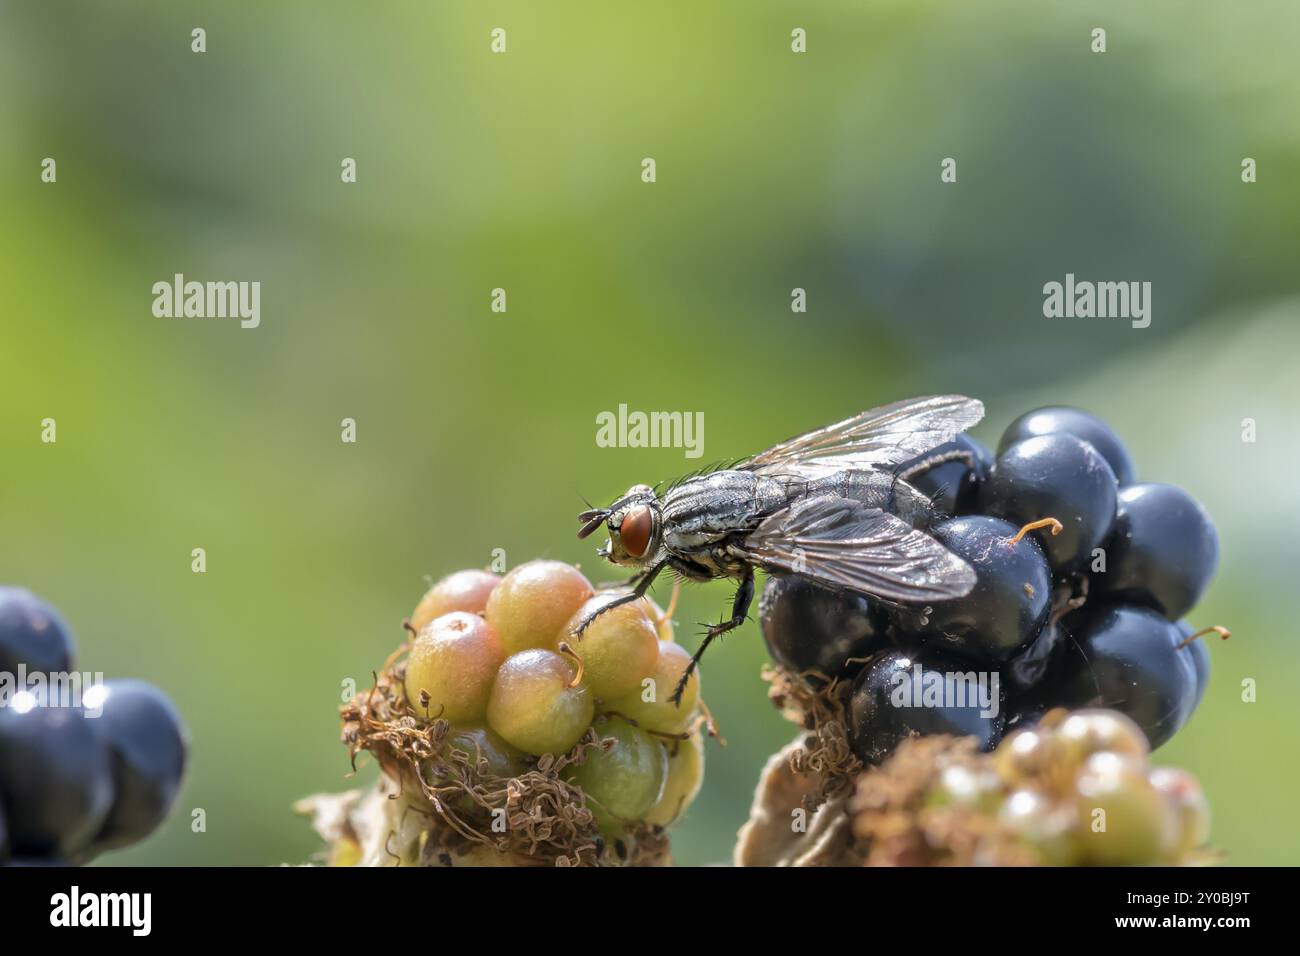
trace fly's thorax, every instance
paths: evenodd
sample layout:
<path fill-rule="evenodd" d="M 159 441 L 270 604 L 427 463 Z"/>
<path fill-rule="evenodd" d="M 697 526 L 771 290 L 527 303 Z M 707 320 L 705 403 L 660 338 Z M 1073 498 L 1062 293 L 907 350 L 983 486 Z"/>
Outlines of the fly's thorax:
<path fill-rule="evenodd" d="M 663 542 L 667 550 L 680 554 L 693 554 L 725 540 L 730 536 L 750 531 L 767 516 L 788 506 L 792 499 L 790 486 L 781 479 L 735 470 L 724 470 L 685 480 L 668 491 L 662 500 Z"/>
<path fill-rule="evenodd" d="M 724 470 L 688 479 L 671 488 L 664 496 L 662 506 L 665 526 L 682 532 L 723 533 L 744 530 L 763 517 L 785 506 L 789 499 L 783 483 L 777 479 L 743 471 Z"/>

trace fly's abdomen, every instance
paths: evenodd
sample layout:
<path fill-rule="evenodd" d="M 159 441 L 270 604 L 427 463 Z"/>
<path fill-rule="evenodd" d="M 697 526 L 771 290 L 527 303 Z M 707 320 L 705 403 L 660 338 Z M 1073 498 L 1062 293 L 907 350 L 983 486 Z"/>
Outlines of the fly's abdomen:
<path fill-rule="evenodd" d="M 925 523 L 930 513 L 929 499 L 908 484 L 889 472 L 871 469 L 846 469 L 810 483 L 809 494 L 830 494 L 860 502 L 869 507 L 877 508 L 902 518 L 915 526 Z"/>

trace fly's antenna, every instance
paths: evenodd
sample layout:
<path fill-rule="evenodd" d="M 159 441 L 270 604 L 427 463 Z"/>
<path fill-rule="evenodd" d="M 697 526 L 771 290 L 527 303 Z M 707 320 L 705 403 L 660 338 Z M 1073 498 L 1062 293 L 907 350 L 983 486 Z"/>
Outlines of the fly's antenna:
<path fill-rule="evenodd" d="M 612 513 L 610 509 L 603 509 L 597 508 L 583 495 L 579 491 L 578 496 L 586 506 L 586 510 L 578 515 L 578 520 L 584 523 L 577 536 L 580 539 L 584 539 L 598 529 L 608 516 Z"/>
<path fill-rule="evenodd" d="M 597 509 L 593 508 L 578 514 L 578 520 L 584 523 L 577 535 L 578 539 L 584 539 L 597 530 L 605 521 L 611 513 L 609 509 Z"/>

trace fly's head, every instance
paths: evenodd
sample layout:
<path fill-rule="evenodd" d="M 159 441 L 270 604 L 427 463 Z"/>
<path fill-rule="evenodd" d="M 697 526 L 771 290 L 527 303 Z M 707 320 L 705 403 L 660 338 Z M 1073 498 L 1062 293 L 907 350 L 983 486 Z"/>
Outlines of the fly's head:
<path fill-rule="evenodd" d="M 585 538 L 604 525 L 609 533 L 609 542 L 596 553 L 617 565 L 635 567 L 645 565 L 659 549 L 662 531 L 662 517 L 659 502 L 652 488 L 647 485 L 636 485 L 605 509 L 591 509 L 580 514 L 577 519 L 584 523 L 578 534 L 579 539 Z"/>

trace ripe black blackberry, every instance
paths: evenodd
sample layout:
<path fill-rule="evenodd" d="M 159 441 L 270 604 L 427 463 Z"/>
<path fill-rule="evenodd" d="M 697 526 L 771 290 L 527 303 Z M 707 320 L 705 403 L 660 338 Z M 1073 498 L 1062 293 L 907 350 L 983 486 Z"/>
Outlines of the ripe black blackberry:
<path fill-rule="evenodd" d="M 145 838 L 161 824 L 174 802 L 182 780 L 187 747 L 185 730 L 173 705 L 160 691 L 143 681 L 112 681 L 86 688 L 79 701 L 62 698 L 58 689 L 73 685 L 62 679 L 72 671 L 74 643 L 70 632 L 54 609 L 24 589 L 0 587 L 0 864 L 20 865 L 78 863 Z"/>
<path fill-rule="evenodd" d="M 1057 406 L 1030 411 L 1007 427 L 991 464 L 979 445 L 963 434 L 951 443 L 972 453 L 914 479 L 951 517 L 928 530 L 975 569 L 978 583 L 964 598 L 922 606 L 882 606 L 853 593 L 821 591 L 796 578 L 771 577 L 759 608 L 763 633 L 781 676 L 778 698 L 800 698 L 818 714 L 818 727 L 844 723 L 853 752 L 872 764 L 885 758 L 903 738 L 940 732 L 974 734 L 985 749 L 996 743 L 1003 727 L 1030 726 L 1054 707 L 1104 706 L 1128 715 L 1157 748 L 1187 723 L 1204 693 L 1211 667 L 1206 646 L 1180 618 L 1190 612 L 1211 581 L 1217 562 L 1218 542 L 1209 514 L 1186 493 L 1173 485 L 1140 483 L 1129 452 L 1109 425 L 1081 410 Z M 931 708 L 911 709 L 889 706 L 890 677 L 899 678 L 898 660 L 928 659 L 953 672 L 971 671 L 999 684 L 1003 710 L 995 722 L 961 722 L 966 711 L 949 701 Z M 790 681 L 802 681 L 819 702 L 793 689 Z M 834 748 L 819 730 L 817 746 Z M 852 696 L 840 688 L 853 681 Z"/>
<path fill-rule="evenodd" d="M 26 589 L 6 586 L 0 588 L 0 673 L 15 675 L 23 668 L 29 673 L 67 672 L 71 670 L 75 649 L 75 643 L 70 630 L 55 609 Z"/>

